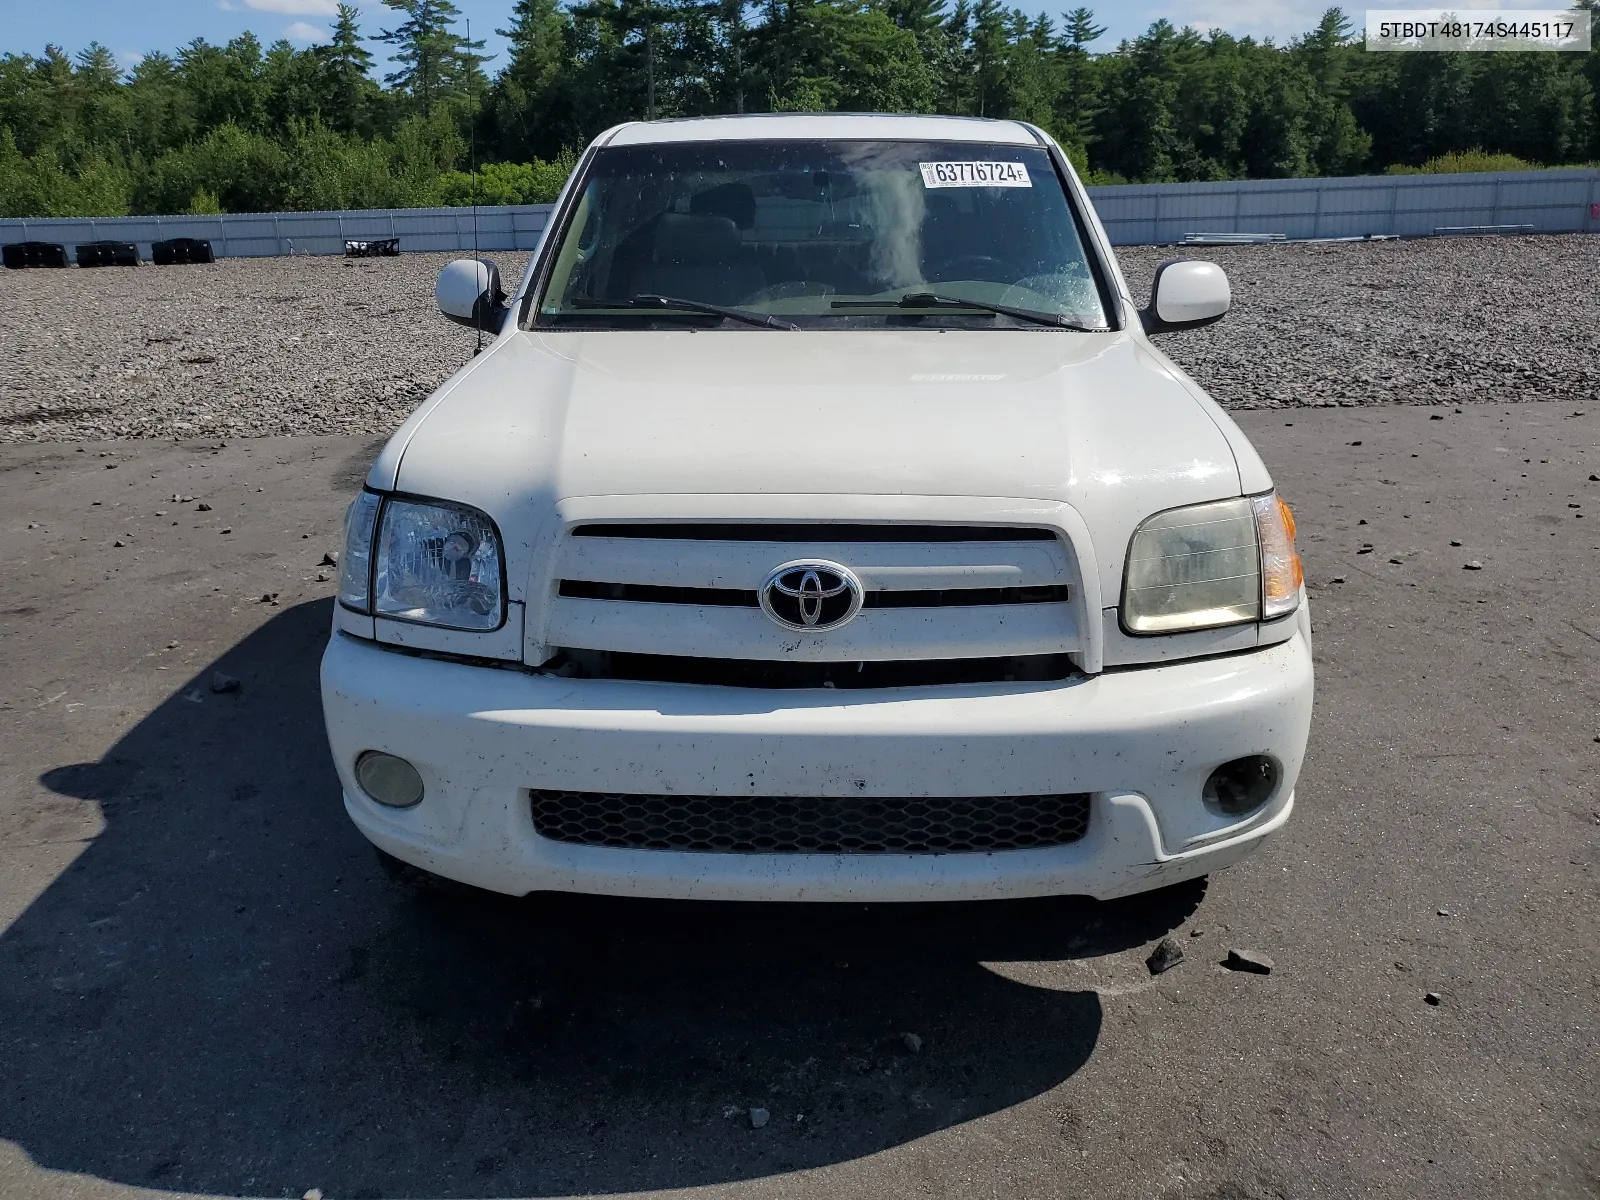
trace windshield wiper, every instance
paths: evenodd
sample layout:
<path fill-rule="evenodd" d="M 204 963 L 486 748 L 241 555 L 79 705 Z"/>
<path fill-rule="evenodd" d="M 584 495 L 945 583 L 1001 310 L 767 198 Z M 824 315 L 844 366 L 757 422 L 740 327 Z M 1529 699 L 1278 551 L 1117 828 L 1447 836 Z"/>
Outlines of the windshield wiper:
<path fill-rule="evenodd" d="M 1097 329 L 1046 313 L 980 301 L 944 296 L 926 292 L 912 292 L 903 296 L 897 301 L 833 301 L 831 307 L 835 309 L 862 309 L 892 307 L 904 309 L 933 310 L 976 310 L 993 315 L 1000 315 L 1040 324 L 1085 332 L 1104 332 Z"/>
<path fill-rule="evenodd" d="M 578 296 L 572 300 L 568 312 L 593 310 L 640 309 L 668 312 L 676 310 L 686 313 L 713 315 L 761 327 L 788 330 L 799 330 L 799 326 L 766 314 L 687 299 L 649 294 L 640 294 L 628 299 L 600 299 L 588 296 Z"/>
<path fill-rule="evenodd" d="M 626 307 L 639 308 L 675 309 L 718 316 L 759 327 L 797 331 L 801 327 L 771 315 L 688 299 L 650 294 L 641 294 L 624 303 Z"/>

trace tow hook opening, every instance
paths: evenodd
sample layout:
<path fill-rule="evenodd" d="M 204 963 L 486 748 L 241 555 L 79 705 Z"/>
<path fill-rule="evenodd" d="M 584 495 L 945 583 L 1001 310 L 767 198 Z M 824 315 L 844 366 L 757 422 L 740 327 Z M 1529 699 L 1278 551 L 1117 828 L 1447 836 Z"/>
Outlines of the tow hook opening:
<path fill-rule="evenodd" d="M 1226 816 L 1243 816 L 1255 811 L 1268 801 L 1277 788 L 1281 772 L 1275 760 L 1265 755 L 1250 755 L 1226 762 L 1212 771 L 1202 788 L 1202 800 L 1207 807 Z"/>

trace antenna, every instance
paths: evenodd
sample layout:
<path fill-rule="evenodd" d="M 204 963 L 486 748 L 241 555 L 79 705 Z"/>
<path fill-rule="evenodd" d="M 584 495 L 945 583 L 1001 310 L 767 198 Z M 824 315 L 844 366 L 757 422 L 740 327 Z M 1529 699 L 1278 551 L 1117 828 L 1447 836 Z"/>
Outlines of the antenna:
<path fill-rule="evenodd" d="M 475 141 L 477 110 L 476 97 L 476 72 L 473 68 L 471 49 L 471 26 L 469 17 L 466 23 L 468 49 L 465 57 L 467 62 L 470 101 L 469 108 L 469 155 L 472 177 L 472 195 L 473 249 L 475 263 L 481 263 L 478 215 L 479 183 L 476 159 Z M 475 356 L 481 352 L 483 347 L 483 331 L 480 319 L 474 322 L 476 337 Z"/>

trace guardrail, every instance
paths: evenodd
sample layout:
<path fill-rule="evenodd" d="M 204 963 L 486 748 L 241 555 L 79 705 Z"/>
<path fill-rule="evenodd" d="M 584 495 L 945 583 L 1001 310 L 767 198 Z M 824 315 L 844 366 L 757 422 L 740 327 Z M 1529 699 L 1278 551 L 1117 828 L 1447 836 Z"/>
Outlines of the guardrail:
<path fill-rule="evenodd" d="M 1526 172 L 1125 185 L 1088 189 L 1113 244 L 1177 244 L 1188 234 L 1278 234 L 1287 239 L 1430 235 L 1442 227 L 1519 226 L 1534 232 L 1600 232 L 1600 168 L 1581 168 Z M 217 257 L 253 257 L 298 254 L 343 254 L 345 241 L 400 237 L 402 251 L 470 252 L 474 246 L 473 211 L 470 207 L 329 212 L 92 218 L 0 219 L 0 242 L 37 240 L 71 245 L 100 240 L 135 242 L 148 260 L 151 242 L 180 236 L 208 239 Z M 479 207 L 475 240 L 483 251 L 530 250 L 537 245 L 551 210 L 549 205 Z"/>

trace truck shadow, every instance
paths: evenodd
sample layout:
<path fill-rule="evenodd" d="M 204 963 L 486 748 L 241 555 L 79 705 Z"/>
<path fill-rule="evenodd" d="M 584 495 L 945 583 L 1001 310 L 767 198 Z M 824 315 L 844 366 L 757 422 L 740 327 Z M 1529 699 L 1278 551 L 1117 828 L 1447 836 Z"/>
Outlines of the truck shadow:
<path fill-rule="evenodd" d="M 1134 947 L 1184 920 L 1200 900 L 1200 885 L 1112 906 L 1071 900 L 916 907 L 706 905 L 548 896 L 420 895 L 388 879 L 344 815 L 321 724 L 316 667 L 331 616 L 325 600 L 286 610 L 175 692 L 98 762 L 56 767 L 42 777 L 53 791 L 102 806 L 106 830 L 0 938 L 0 1132 L 44 1167 L 179 1191 L 295 1195 L 317 1186 L 331 1197 L 511 1195 L 629 1191 L 752 1179 L 864 1156 L 1037 1097 L 1072 1077 L 1094 1050 L 1103 1014 L 1095 992 L 1017 983 L 986 963 L 1054 963 Z M 238 695 L 213 695 L 203 684 L 219 668 L 245 681 Z M 767 1110 L 765 1127 L 752 1129 L 751 1109 Z"/>

